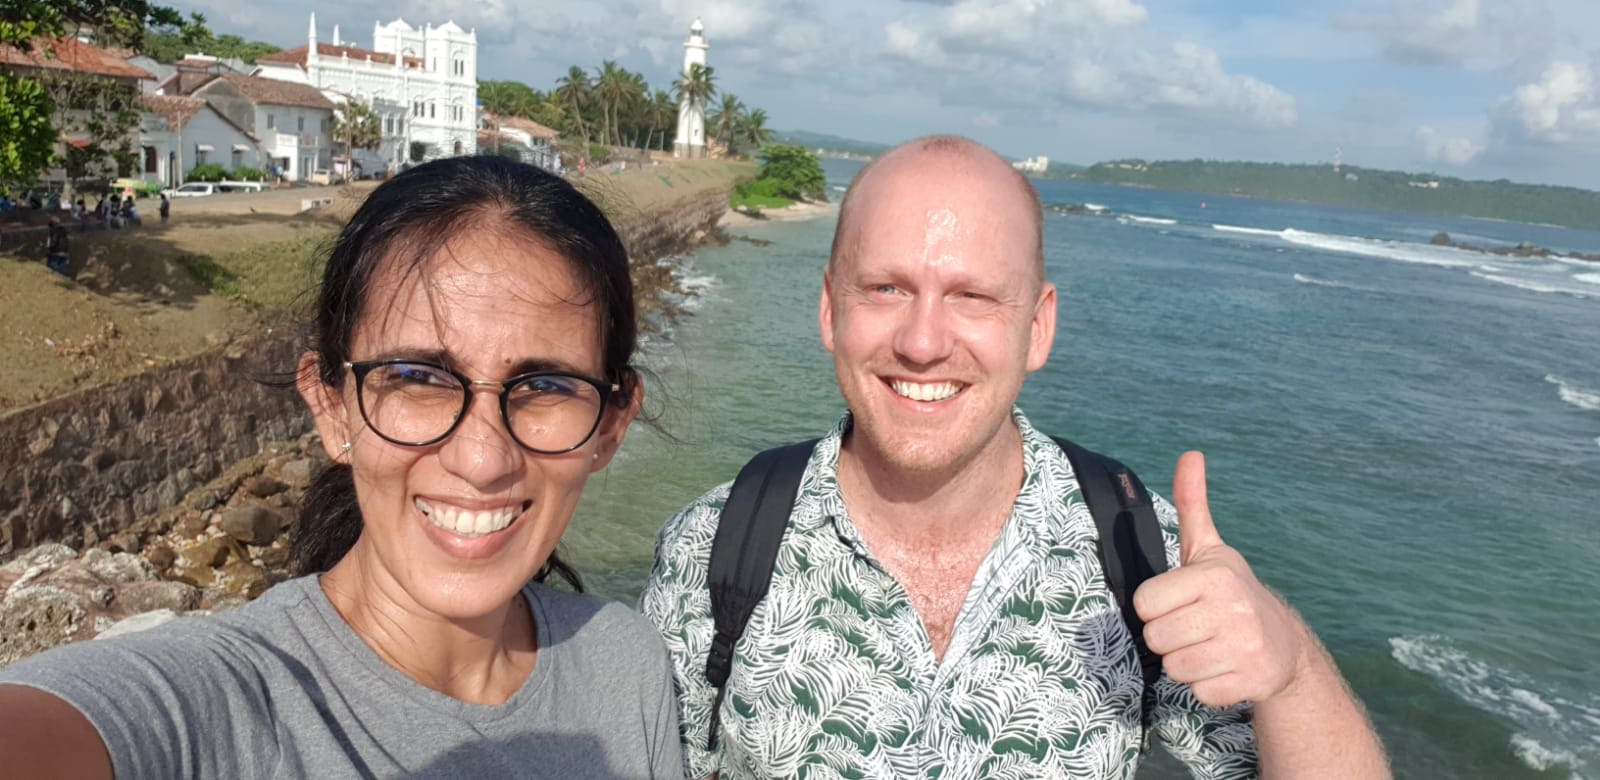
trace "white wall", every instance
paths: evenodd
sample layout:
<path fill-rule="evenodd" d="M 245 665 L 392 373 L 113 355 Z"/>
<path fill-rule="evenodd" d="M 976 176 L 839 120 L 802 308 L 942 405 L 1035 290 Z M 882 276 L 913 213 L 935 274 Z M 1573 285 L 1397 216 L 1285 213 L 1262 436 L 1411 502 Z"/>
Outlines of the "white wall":
<path fill-rule="evenodd" d="M 208 108 L 200 110 L 176 135 L 176 147 L 179 178 L 186 180 L 189 171 L 201 162 L 198 146 L 211 145 L 212 150 L 203 154 L 204 162 L 220 164 L 224 169 L 231 169 L 237 166 L 264 168 L 267 161 L 266 156 L 256 142 L 225 120 L 213 110 Z M 233 150 L 236 144 L 246 148 L 236 159 Z"/>

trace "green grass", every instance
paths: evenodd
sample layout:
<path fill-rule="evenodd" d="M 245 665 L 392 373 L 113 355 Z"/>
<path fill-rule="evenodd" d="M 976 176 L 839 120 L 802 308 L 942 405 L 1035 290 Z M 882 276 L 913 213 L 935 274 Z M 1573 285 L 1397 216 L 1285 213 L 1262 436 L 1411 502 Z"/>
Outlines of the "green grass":
<path fill-rule="evenodd" d="M 208 257 L 183 256 L 178 259 L 179 264 L 213 293 L 234 299 L 256 310 L 277 310 L 296 303 L 319 282 L 327 242 L 332 239 L 330 233 L 313 233 L 283 241 L 270 243 Z"/>
<path fill-rule="evenodd" d="M 741 193 L 736 190 L 730 197 L 730 205 L 737 209 L 754 209 L 783 208 L 790 205 L 795 201 L 785 198 L 757 194 Z"/>

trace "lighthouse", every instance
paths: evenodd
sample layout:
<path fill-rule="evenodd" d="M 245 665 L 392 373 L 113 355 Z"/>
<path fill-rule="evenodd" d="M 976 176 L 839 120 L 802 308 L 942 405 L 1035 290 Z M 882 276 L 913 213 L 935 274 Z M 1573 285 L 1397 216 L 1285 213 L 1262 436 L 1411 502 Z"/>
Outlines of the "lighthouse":
<path fill-rule="evenodd" d="M 679 114 L 673 156 L 694 158 L 703 157 L 705 153 L 705 109 L 704 100 L 691 100 L 685 95 L 680 98 Z M 682 73 L 687 79 L 694 65 L 705 67 L 708 47 L 704 35 L 704 27 L 698 16 L 691 25 L 689 37 L 684 44 L 685 53 Z"/>

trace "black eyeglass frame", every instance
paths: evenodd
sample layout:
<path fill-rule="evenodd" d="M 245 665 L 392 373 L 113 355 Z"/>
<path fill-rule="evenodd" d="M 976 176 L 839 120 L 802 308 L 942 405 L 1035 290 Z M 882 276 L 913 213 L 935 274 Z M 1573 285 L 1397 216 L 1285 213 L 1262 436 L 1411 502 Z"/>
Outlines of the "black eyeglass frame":
<path fill-rule="evenodd" d="M 472 403 L 474 386 L 498 388 L 498 399 L 502 422 L 513 440 L 524 449 L 537 454 L 548 455 L 564 454 L 580 448 L 593 437 L 603 419 L 612 394 L 622 389 L 618 383 L 607 383 L 584 375 L 560 371 L 537 371 L 521 374 L 502 381 L 470 379 L 456 370 L 432 361 L 402 358 L 367 361 L 344 361 L 343 366 L 351 371 L 356 381 L 358 408 L 367 427 L 385 441 L 402 446 L 422 447 L 438 443 L 450 437 L 466 416 Z M 454 377 L 462 387 L 462 405 L 448 429 L 437 437 L 423 441 L 406 441 L 394 438 L 380 431 L 371 421 L 365 408 L 363 386 L 366 376 L 372 371 L 383 366 L 401 364 L 423 366 L 440 370 Z M 595 388 L 599 395 L 598 413 L 589 431 L 576 443 L 564 449 L 548 450 L 532 447 L 518 437 L 509 417 L 508 399 L 511 388 L 538 377 L 559 377 L 579 380 Z"/>

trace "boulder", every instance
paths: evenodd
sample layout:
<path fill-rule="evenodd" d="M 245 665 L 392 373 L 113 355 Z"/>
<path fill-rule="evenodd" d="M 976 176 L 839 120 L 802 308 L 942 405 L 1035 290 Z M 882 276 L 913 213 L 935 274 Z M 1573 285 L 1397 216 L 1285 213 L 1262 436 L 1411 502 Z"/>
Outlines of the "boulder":
<path fill-rule="evenodd" d="M 0 604 L 0 667 L 75 639 L 89 616 L 91 607 L 82 596 L 56 585 L 34 585 L 12 588 Z"/>
<path fill-rule="evenodd" d="M 129 613 L 139 613 L 161 610 L 182 612 L 193 609 L 199 604 L 201 595 L 199 589 L 187 583 L 175 581 L 149 581 L 129 584 L 117 590 L 116 605 L 122 610 Z"/>
<path fill-rule="evenodd" d="M 219 526 L 226 534 L 244 543 L 260 546 L 269 545 L 275 540 L 283 527 L 283 519 L 280 513 L 266 507 L 241 507 L 224 512 L 221 516 Z"/>
<path fill-rule="evenodd" d="M 143 556 L 126 552 L 109 552 L 98 548 L 88 550 L 84 555 L 81 562 L 88 569 L 111 583 L 130 583 L 154 579 L 155 574 L 154 569 Z"/>
<path fill-rule="evenodd" d="M 127 634 L 135 633 L 171 621 L 179 616 L 171 609 L 159 609 L 128 617 L 116 622 L 98 633 L 95 638 L 102 639 Z"/>
<path fill-rule="evenodd" d="M 315 461 L 311 458 L 304 458 L 286 463 L 279 471 L 279 475 L 289 486 L 302 489 L 310 485 L 313 476 L 315 472 Z"/>

